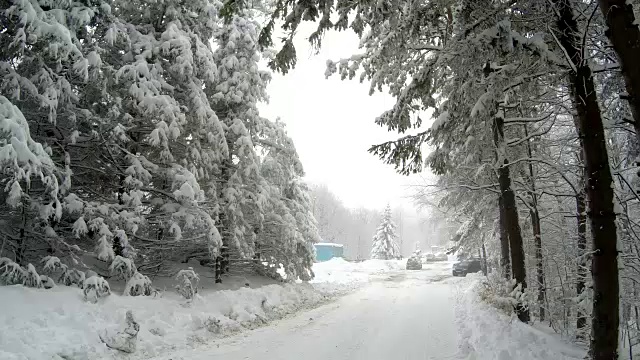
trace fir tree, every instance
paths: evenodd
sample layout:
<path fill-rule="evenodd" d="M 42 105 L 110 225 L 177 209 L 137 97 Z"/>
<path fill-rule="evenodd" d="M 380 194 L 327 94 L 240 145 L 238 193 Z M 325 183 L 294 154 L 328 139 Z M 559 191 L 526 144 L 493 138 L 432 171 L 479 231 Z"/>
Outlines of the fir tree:
<path fill-rule="evenodd" d="M 373 243 L 371 253 L 371 259 L 378 259 L 387 260 L 397 258 L 400 256 L 400 251 L 397 243 L 396 242 L 397 235 L 396 234 L 396 224 L 393 222 L 392 217 L 391 209 L 388 204 L 383 214 L 381 224 L 378 226 L 376 234 L 373 239 Z"/>

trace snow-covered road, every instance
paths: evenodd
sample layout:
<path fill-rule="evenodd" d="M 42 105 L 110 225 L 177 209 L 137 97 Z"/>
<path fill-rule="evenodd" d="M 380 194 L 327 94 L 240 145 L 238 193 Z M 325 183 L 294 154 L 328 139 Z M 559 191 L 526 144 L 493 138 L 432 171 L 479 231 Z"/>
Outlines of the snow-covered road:
<path fill-rule="evenodd" d="M 369 285 L 358 291 L 331 303 L 259 329 L 216 341 L 203 347 L 164 355 L 155 359 L 170 360 L 207 360 L 216 358 L 228 360 L 253 359 L 286 360 L 367 359 L 458 359 L 458 343 L 453 300 L 455 288 L 450 281 L 440 282 L 448 276 L 449 264 L 431 264 L 427 270 L 412 272 L 396 272 L 380 276 Z"/>

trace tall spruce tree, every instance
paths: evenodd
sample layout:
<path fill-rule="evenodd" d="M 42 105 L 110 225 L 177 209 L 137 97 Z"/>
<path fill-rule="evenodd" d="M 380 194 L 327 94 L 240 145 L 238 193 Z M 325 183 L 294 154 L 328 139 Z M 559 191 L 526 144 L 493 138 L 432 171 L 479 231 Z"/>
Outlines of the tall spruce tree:
<path fill-rule="evenodd" d="M 373 238 L 371 253 L 371 259 L 380 259 L 384 260 L 395 259 L 401 256 L 399 247 L 396 241 L 397 237 L 396 230 L 397 227 L 392 218 L 392 214 L 390 206 L 388 204 L 384 211 L 380 225 L 379 225 Z"/>

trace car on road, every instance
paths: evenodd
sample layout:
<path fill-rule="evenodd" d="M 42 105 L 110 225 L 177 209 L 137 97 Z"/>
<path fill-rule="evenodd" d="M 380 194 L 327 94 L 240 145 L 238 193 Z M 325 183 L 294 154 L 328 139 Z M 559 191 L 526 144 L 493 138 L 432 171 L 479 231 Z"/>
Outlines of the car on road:
<path fill-rule="evenodd" d="M 408 270 L 421 270 L 422 268 L 421 256 L 419 252 L 417 252 L 407 259 L 406 268 Z"/>
<path fill-rule="evenodd" d="M 477 259 L 467 259 L 469 260 L 464 260 L 454 264 L 452 270 L 453 276 L 465 276 L 470 273 L 475 273 L 482 270 L 481 260 Z"/>
<path fill-rule="evenodd" d="M 434 262 L 436 258 L 434 254 L 430 253 L 427 253 L 423 255 L 423 263 L 425 263 Z"/>
<path fill-rule="evenodd" d="M 442 252 L 435 254 L 435 261 L 448 261 L 448 257 L 446 253 Z"/>

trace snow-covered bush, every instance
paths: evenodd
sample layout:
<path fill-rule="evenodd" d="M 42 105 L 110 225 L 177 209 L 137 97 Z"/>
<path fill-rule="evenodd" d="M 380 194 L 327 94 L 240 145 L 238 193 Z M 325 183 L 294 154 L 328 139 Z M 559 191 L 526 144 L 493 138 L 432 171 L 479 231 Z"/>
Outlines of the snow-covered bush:
<path fill-rule="evenodd" d="M 40 283 L 42 288 L 49 289 L 55 287 L 55 282 L 51 277 L 44 275 L 40 275 Z"/>
<path fill-rule="evenodd" d="M 29 263 L 26 270 L 24 279 L 23 280 L 23 285 L 29 287 L 39 288 L 43 285 L 41 285 L 40 276 L 37 272 L 34 266 L 30 263 Z"/>
<path fill-rule="evenodd" d="M 37 272 L 33 264 L 29 263 L 26 269 L 8 258 L 0 258 L 0 283 L 7 285 L 12 285 L 21 284 L 28 287 L 38 288 L 42 287 L 41 277 Z"/>
<path fill-rule="evenodd" d="M 75 269 L 69 269 L 65 268 L 58 281 L 67 286 L 76 285 L 81 288 L 84 286 L 85 276 L 85 272 Z"/>
<path fill-rule="evenodd" d="M 131 259 L 120 256 L 116 256 L 112 262 L 109 268 L 111 274 L 114 278 L 127 280 L 131 278 L 136 272 L 137 274 L 137 269 L 135 265 Z"/>
<path fill-rule="evenodd" d="M 9 285 L 22 284 L 26 276 L 25 271 L 21 266 L 10 259 L 4 257 L 0 259 L 0 282 L 5 285 Z"/>
<path fill-rule="evenodd" d="M 44 263 L 43 269 L 44 273 L 49 274 L 49 279 L 53 282 L 52 276 L 59 273 L 57 281 L 67 286 L 76 285 L 81 288 L 85 279 L 85 275 L 82 271 L 74 269 L 70 269 L 67 265 L 62 263 L 58 257 L 52 256 L 47 256 L 42 259 L 42 263 Z"/>
<path fill-rule="evenodd" d="M 489 274 L 487 279 L 481 282 L 479 290 L 479 294 L 481 299 L 491 305 L 505 313 L 510 315 L 513 314 L 514 310 L 519 303 L 523 306 L 529 306 L 531 298 L 531 292 L 527 289 L 523 292 L 520 285 L 516 286 L 516 282 L 515 279 L 507 280 L 501 277 L 497 271 Z"/>
<path fill-rule="evenodd" d="M 44 264 L 43 268 L 44 272 L 50 275 L 60 270 L 64 271 L 66 269 L 66 265 L 62 264 L 59 258 L 55 256 L 46 256 L 40 261 Z"/>
<path fill-rule="evenodd" d="M 107 296 L 111 293 L 109 284 L 105 279 L 99 276 L 91 276 L 84 281 L 83 287 L 84 299 L 91 302 L 95 303 L 99 300 L 97 299 Z"/>
<path fill-rule="evenodd" d="M 192 267 L 187 268 L 179 271 L 176 276 L 178 283 L 175 287 L 178 293 L 186 299 L 192 299 L 197 292 L 197 286 L 199 282 L 199 278 L 198 274 L 194 271 Z"/>
<path fill-rule="evenodd" d="M 128 281 L 125 287 L 124 294 L 126 296 L 150 296 L 155 292 L 151 286 L 151 280 L 146 276 L 138 272 L 136 272 Z"/>

